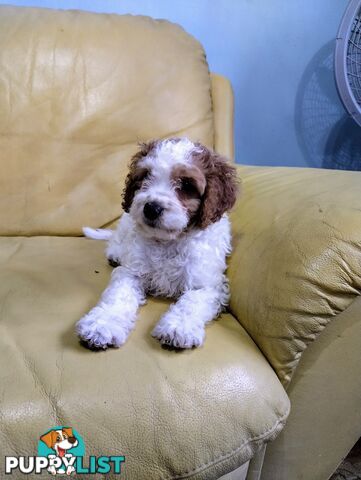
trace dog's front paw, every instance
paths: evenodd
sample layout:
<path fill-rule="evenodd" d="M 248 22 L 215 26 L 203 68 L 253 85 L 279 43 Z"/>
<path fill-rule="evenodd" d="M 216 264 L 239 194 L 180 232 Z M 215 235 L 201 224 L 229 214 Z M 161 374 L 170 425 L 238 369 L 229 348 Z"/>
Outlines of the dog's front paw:
<path fill-rule="evenodd" d="M 188 349 L 201 346 L 203 344 L 205 336 L 205 330 L 203 325 L 192 324 L 190 321 L 183 321 L 180 319 L 174 319 L 172 315 L 168 315 L 166 314 L 155 327 L 152 332 L 152 336 L 160 341 L 161 344 L 173 347 L 179 349 Z"/>
<path fill-rule="evenodd" d="M 85 347 L 95 350 L 105 349 L 110 346 L 119 347 L 125 343 L 129 334 L 130 329 L 119 317 L 112 313 L 108 312 L 104 309 L 99 307 L 95 307 L 78 322 L 76 326 L 76 331 Z"/>

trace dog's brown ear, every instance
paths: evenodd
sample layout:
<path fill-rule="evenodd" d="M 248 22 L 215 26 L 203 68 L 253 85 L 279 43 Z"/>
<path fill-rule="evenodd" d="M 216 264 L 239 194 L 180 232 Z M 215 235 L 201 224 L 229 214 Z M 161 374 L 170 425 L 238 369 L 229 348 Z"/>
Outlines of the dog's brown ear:
<path fill-rule="evenodd" d="M 202 168 L 206 178 L 206 186 L 197 217 L 196 225 L 203 229 L 220 219 L 224 213 L 232 208 L 236 201 L 240 188 L 240 182 L 237 178 L 237 173 L 235 167 L 224 157 L 199 144 L 196 144 L 196 150 L 193 156 L 195 162 Z"/>
<path fill-rule="evenodd" d="M 48 448 L 52 448 L 55 443 L 55 440 L 54 435 L 56 435 L 56 431 L 52 430 L 47 433 L 41 436 L 40 439 L 42 441 L 46 444 Z"/>
<path fill-rule="evenodd" d="M 64 427 L 63 430 L 67 435 L 68 437 L 72 437 L 74 436 L 73 433 L 72 428 L 70 427 Z"/>
<path fill-rule="evenodd" d="M 123 196 L 122 207 L 125 212 L 129 212 L 134 196 L 135 192 L 140 188 L 144 175 L 144 170 L 140 170 L 138 167 L 138 162 L 148 154 L 156 145 L 156 141 L 152 141 L 145 143 L 139 143 L 140 150 L 132 157 L 130 162 L 128 174 L 126 178 L 125 187 L 123 191 Z"/>

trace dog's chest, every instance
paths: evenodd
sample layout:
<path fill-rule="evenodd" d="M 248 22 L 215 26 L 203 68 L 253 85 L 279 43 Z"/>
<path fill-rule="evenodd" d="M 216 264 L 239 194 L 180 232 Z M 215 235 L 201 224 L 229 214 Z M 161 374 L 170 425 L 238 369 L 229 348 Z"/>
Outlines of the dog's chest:
<path fill-rule="evenodd" d="M 172 242 L 163 243 L 144 238 L 135 227 L 134 223 L 128 214 L 124 214 L 121 219 L 118 228 L 107 249 L 108 258 L 112 258 L 143 281 L 143 286 L 147 293 L 158 296 L 177 297 L 186 290 L 221 284 L 223 280 L 223 273 L 226 267 L 225 259 L 230 250 L 230 230 L 227 216 L 204 230 L 191 232 Z"/>
<path fill-rule="evenodd" d="M 144 248 L 144 263 L 146 267 L 143 277 L 145 283 L 145 287 L 150 294 L 173 297 L 180 295 L 184 290 L 189 282 L 190 267 L 189 262 L 189 252 L 185 245 L 169 245 L 165 246 L 161 244 L 153 244 Z"/>

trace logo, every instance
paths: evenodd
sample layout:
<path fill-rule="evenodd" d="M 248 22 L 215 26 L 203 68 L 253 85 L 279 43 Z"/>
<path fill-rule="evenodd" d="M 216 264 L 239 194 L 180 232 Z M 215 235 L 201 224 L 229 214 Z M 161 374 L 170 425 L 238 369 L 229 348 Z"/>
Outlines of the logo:
<path fill-rule="evenodd" d="M 58 426 L 49 430 L 40 436 L 38 443 L 38 455 L 27 457 L 20 456 L 16 457 L 9 456 L 5 457 L 5 474 L 11 474 L 19 471 L 24 474 L 40 474 L 46 470 L 52 475 L 71 475 L 76 473 L 81 475 L 100 474 L 120 474 L 122 465 L 125 461 L 125 456 L 89 456 L 86 460 L 85 455 L 85 445 L 83 439 L 74 428 L 66 426 Z"/>

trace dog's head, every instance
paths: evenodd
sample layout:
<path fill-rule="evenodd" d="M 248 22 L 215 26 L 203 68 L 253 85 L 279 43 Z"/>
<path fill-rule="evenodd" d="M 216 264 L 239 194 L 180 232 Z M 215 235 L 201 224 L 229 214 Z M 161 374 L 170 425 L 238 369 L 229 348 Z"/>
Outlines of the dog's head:
<path fill-rule="evenodd" d="M 74 436 L 72 428 L 68 427 L 63 427 L 65 428 L 52 430 L 39 438 L 50 448 L 56 451 L 58 456 L 64 456 L 66 451 L 77 446 L 79 441 Z"/>
<path fill-rule="evenodd" d="M 226 159 L 198 143 L 193 143 L 185 138 L 173 138 L 141 144 L 140 150 L 131 160 L 130 169 L 123 194 L 123 209 L 131 215 L 144 236 L 160 240 L 169 240 L 177 238 L 180 234 L 192 228 L 204 229 L 221 218 L 223 214 L 233 206 L 236 200 L 238 188 L 235 169 Z"/>

